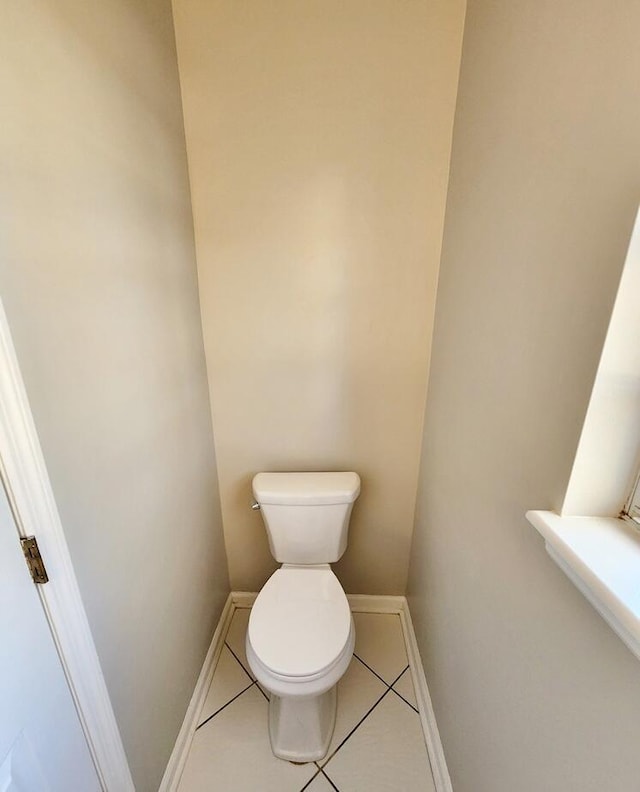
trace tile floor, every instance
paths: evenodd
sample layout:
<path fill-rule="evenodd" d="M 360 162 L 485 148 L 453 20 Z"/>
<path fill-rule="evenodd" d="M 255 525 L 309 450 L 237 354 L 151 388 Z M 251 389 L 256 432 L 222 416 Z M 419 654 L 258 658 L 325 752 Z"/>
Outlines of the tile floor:
<path fill-rule="evenodd" d="M 326 792 L 336 790 L 343 792 L 435 792 L 409 668 L 400 619 L 397 615 L 355 613 L 356 639 L 355 655 L 338 688 L 338 709 L 335 731 L 327 757 L 320 762 L 296 765 L 275 758 L 270 751 L 267 721 L 268 697 L 251 675 L 244 650 L 249 609 L 238 609 L 234 613 L 203 709 L 180 783 L 179 792 Z"/>

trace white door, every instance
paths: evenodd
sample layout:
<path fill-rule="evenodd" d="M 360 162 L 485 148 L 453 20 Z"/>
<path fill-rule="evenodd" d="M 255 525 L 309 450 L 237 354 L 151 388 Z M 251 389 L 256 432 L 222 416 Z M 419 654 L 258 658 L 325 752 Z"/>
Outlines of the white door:
<path fill-rule="evenodd" d="M 5 492 L 0 483 L 0 792 L 98 792 L 101 788 L 40 600 L 27 568 Z"/>

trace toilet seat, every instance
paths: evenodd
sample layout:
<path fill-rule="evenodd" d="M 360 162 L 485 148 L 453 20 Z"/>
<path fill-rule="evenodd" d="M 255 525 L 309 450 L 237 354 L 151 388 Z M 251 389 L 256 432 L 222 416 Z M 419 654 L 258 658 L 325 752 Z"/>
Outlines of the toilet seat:
<path fill-rule="evenodd" d="M 355 637 L 350 609 L 345 593 L 329 565 L 305 566 L 284 565 L 273 574 L 259 594 L 252 609 L 247 634 L 247 647 L 254 669 L 270 688 L 277 681 L 287 686 L 308 686 L 302 683 L 323 683 L 322 687 L 339 672 L 343 674 L 351 658 Z"/>

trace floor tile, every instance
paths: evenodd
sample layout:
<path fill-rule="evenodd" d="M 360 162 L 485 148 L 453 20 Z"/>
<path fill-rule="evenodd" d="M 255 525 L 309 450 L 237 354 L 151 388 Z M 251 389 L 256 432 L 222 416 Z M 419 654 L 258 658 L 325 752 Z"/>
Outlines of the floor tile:
<path fill-rule="evenodd" d="M 229 627 L 225 641 L 235 655 L 237 659 L 251 679 L 256 679 L 249 665 L 246 655 L 246 634 L 251 609 L 245 608 L 235 610 L 230 628 Z M 268 699 L 271 694 L 258 683 L 258 688 L 262 691 L 263 695 Z"/>
<path fill-rule="evenodd" d="M 237 661 L 225 644 L 221 652 L 207 696 L 198 720 L 200 724 L 232 699 L 252 682 L 251 678 Z"/>
<path fill-rule="evenodd" d="M 304 788 L 304 792 L 335 792 L 335 788 L 322 773 L 318 773 L 318 775 L 313 779 L 309 785 Z"/>
<path fill-rule="evenodd" d="M 178 792 L 211 792 L 218 789 L 230 792 L 307 792 L 349 792 L 434 791 L 419 716 L 407 702 L 415 705 L 415 695 L 407 665 L 407 658 L 399 617 L 387 614 L 354 614 L 356 625 L 356 653 L 366 665 L 355 657 L 339 683 L 337 721 L 329 752 L 321 774 L 315 764 L 296 765 L 276 759 L 271 752 L 268 733 L 268 701 L 253 680 L 246 658 L 245 641 L 250 609 L 237 609 L 234 614 L 199 720 L 202 726 L 196 731 Z M 392 692 L 381 679 L 396 683 Z"/>
<path fill-rule="evenodd" d="M 356 642 L 355 653 L 390 685 L 408 664 L 401 624 L 399 616 L 390 614 L 354 613 L 354 617 L 356 633 Z"/>
<path fill-rule="evenodd" d="M 179 787 L 179 792 L 209 792 L 216 790 L 235 792 L 298 792 L 313 776 L 317 769 L 314 764 L 296 765 L 276 759 L 271 752 L 268 734 L 267 719 L 268 704 L 256 686 L 252 686 L 196 732 Z"/>
<path fill-rule="evenodd" d="M 393 686 L 394 690 L 398 692 L 404 699 L 417 709 L 418 707 L 411 675 L 411 670 L 407 669 Z"/>
<path fill-rule="evenodd" d="M 397 792 L 404 790 L 415 792 L 435 792 L 425 743 L 418 714 L 390 691 L 324 768 L 328 775 L 342 792 Z"/>
<path fill-rule="evenodd" d="M 250 613 L 250 609 L 246 608 L 239 608 L 234 611 L 233 617 L 225 639 L 227 644 L 242 664 L 247 672 L 254 678 L 248 663 L 246 655 L 245 643 L 246 635 Z"/>
<path fill-rule="evenodd" d="M 337 712 L 335 729 L 327 756 L 330 757 L 342 741 L 359 722 L 380 697 L 384 694 L 386 687 L 374 674 L 354 657 L 347 671 L 338 684 Z"/>

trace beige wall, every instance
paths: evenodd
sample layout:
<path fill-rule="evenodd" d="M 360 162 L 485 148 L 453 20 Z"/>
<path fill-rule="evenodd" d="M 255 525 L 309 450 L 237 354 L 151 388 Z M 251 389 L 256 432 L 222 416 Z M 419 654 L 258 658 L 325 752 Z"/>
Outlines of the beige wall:
<path fill-rule="evenodd" d="M 220 519 L 200 321 L 182 120 L 170 3 L 139 0 L 22 0 L 3 4 L 0 32 L 0 208 L 0 286 L 77 575 L 138 792 L 156 790 L 189 700 L 228 587 Z"/>
<path fill-rule="evenodd" d="M 520 0 L 470 0 L 467 15 L 426 416 L 418 508 L 409 585 L 410 601 L 455 791 L 462 792 L 625 792 L 638 788 L 640 769 L 637 732 L 640 703 L 640 664 L 545 553 L 541 539 L 523 517 L 526 509 L 561 507 L 640 193 L 640 47 L 640 5 L 632 3 Z"/>
<path fill-rule="evenodd" d="M 249 510 L 251 476 L 260 470 L 355 469 L 363 479 L 362 496 L 354 511 L 349 549 L 336 570 L 350 592 L 404 592 L 414 507 L 433 308 L 438 265 L 464 4 L 463 0 L 350 0 L 279 1 L 173 0 L 195 221 L 200 288 L 226 542 L 233 588 L 258 590 L 273 567 L 260 515 Z"/>

